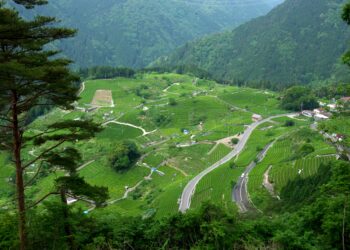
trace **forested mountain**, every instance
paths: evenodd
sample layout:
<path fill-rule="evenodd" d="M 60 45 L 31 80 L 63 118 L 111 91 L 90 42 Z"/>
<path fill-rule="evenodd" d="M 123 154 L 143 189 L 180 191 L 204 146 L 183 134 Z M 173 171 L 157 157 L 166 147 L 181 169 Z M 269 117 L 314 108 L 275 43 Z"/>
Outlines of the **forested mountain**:
<path fill-rule="evenodd" d="M 341 0 L 288 0 L 278 6 L 265 16 L 257 18 L 229 32 L 210 36 L 195 42 L 188 43 L 169 56 L 161 58 L 154 65 L 164 66 L 185 65 L 192 65 L 209 72 L 216 78 L 229 80 L 236 79 L 248 81 L 269 81 L 277 83 L 308 83 L 312 81 L 318 81 L 340 76 L 345 78 L 344 67 L 340 63 L 340 58 L 348 46 L 348 41 L 350 37 L 350 30 L 341 19 L 341 8 L 345 1 Z"/>
<path fill-rule="evenodd" d="M 108 65 L 116 66 L 143 67 L 154 60 L 191 40 L 207 34 L 220 31 L 226 28 L 236 26 L 254 17 L 265 14 L 274 6 L 283 0 L 187 0 L 78 0 L 71 1 L 65 0 L 56 0 L 43 7 L 35 8 L 35 13 L 55 16 L 62 20 L 63 24 L 69 27 L 77 28 L 79 32 L 75 38 L 67 42 L 62 43 L 59 47 L 80 66 Z M 26 13 L 28 11 L 20 11 Z"/>

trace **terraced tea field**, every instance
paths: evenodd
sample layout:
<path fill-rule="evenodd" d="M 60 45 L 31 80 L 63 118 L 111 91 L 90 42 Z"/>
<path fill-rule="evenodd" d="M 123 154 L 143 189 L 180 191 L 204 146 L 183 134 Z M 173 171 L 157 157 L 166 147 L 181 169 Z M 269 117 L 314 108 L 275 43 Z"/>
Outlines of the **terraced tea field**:
<path fill-rule="evenodd" d="M 234 149 L 234 145 L 228 143 L 233 136 L 239 136 L 252 122 L 253 112 L 267 117 L 276 114 L 284 113 L 279 107 L 276 93 L 262 91 L 253 89 L 219 85 L 212 81 L 203 80 L 187 75 L 150 73 L 137 75 L 135 79 L 118 78 L 114 79 L 86 81 L 83 85 L 79 102 L 75 104 L 75 110 L 71 111 L 54 110 L 32 123 L 29 132 L 33 134 L 40 133 L 45 124 L 55 121 L 73 119 L 78 120 L 91 119 L 103 126 L 104 130 L 91 140 L 82 142 L 78 141 L 74 144 L 82 153 L 82 158 L 80 173 L 90 184 L 108 187 L 110 195 L 107 207 L 91 211 L 94 212 L 111 211 L 133 215 L 138 214 L 149 216 L 155 214 L 159 217 L 178 211 L 178 203 L 183 189 L 191 178 L 221 159 Z M 198 185 L 193 201 L 193 208 L 198 207 L 203 201 L 208 200 L 232 206 L 231 193 L 232 186 L 245 168 L 256 156 L 259 150 L 273 140 L 299 127 L 307 126 L 307 122 L 296 120 L 296 126 L 291 128 L 283 126 L 285 119 L 272 120 L 255 130 L 243 151 L 235 161 L 236 167 L 231 168 L 229 164 L 223 165 L 204 178 Z M 127 171 L 122 173 L 112 170 L 110 161 L 116 145 L 125 140 L 133 140 L 142 152 L 142 157 L 136 165 Z M 11 177 L 12 173 L 9 161 L 5 160 L 6 156 L 1 155 L 0 161 L 6 166 L 0 170 L 1 201 L 6 202 L 12 190 L 11 184 L 4 181 Z M 43 176 L 27 190 L 30 197 L 38 197 L 53 189 L 54 174 Z M 40 148 L 29 147 L 25 156 L 28 160 L 39 152 Z M 276 157 L 285 158 L 281 148 L 266 159 Z M 82 206 L 87 209 L 91 205 L 78 202 L 76 206 Z M 35 174 L 36 165 L 29 170 Z M 277 178 L 279 172 L 274 170 Z"/>
<path fill-rule="evenodd" d="M 308 133 L 310 138 L 303 138 L 303 135 L 299 135 L 300 131 L 295 131 L 277 139 L 267 153 L 266 157 L 253 169 L 249 175 L 248 189 L 251 198 L 255 206 L 264 209 L 272 197 L 277 197 L 283 187 L 285 187 L 288 182 L 293 180 L 298 176 L 305 178 L 316 174 L 319 167 L 322 162 L 326 162 L 335 158 L 335 148 L 325 142 L 321 136 L 310 131 L 307 130 L 301 133 Z M 304 140 L 308 141 L 316 150 L 306 156 L 298 157 L 296 154 L 300 144 L 302 144 Z"/>
<path fill-rule="evenodd" d="M 274 185 L 276 191 L 279 192 L 282 188 L 286 186 L 288 182 L 294 179 L 298 176 L 303 177 L 301 178 L 306 178 L 315 174 L 322 163 L 325 163 L 336 158 L 333 156 L 321 156 L 317 157 L 302 159 L 300 159 L 294 162 L 294 164 L 283 164 L 272 167 L 270 175 L 270 180 Z"/>

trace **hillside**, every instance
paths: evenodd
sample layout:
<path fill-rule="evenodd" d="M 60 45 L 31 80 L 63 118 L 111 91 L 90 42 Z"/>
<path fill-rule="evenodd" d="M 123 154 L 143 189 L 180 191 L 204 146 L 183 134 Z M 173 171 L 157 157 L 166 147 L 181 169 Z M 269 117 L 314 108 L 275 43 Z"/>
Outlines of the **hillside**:
<path fill-rule="evenodd" d="M 81 200 L 76 203 L 77 207 L 99 214 L 101 210 L 128 215 L 156 216 L 160 218 L 177 212 L 179 207 L 178 201 L 185 186 L 192 178 L 222 159 L 242 143 L 246 143 L 238 157 L 231 159 L 201 180 L 194 194 L 191 208 L 200 207 L 204 201 L 211 200 L 232 208 L 236 206 L 231 197 L 232 186 L 260 151 L 269 143 L 309 125 L 310 121 L 302 117 L 274 117 L 289 111 L 279 109 L 280 103 L 277 93 L 253 89 L 222 85 L 187 75 L 151 73 L 138 75 L 134 78 L 118 78 L 106 80 L 94 80 L 86 81 L 80 94 L 81 98 L 73 111 L 69 112 L 57 109 L 35 120 L 28 129 L 29 134 L 41 132 L 48 122 L 67 120 L 87 120 L 92 119 L 103 126 L 104 130 L 88 141 L 75 142 L 75 146 L 82 152 L 83 158 L 80 163 L 79 173 L 91 184 L 108 187 L 110 196 L 105 208 L 95 210 L 91 203 Z M 127 141 L 133 141 L 143 156 L 123 171 L 116 171 L 111 162 L 111 156 L 115 155 L 119 145 Z M 32 199 L 40 197 L 54 188 L 55 173 L 45 172 L 34 185 L 28 187 L 28 196 Z M 6 167 L 0 171 L 2 191 L 0 193 L 0 206 L 6 204 L 14 187 L 8 180 L 12 174 L 9 168 L 10 162 L 5 153 L 0 159 Z M 307 157 L 312 160 L 317 155 L 335 154 L 334 148 L 324 142 L 320 136 L 313 133 L 309 140 L 316 152 Z M 279 152 L 273 154 L 281 154 L 281 162 L 276 162 L 276 166 L 283 166 L 288 161 L 292 166 L 299 157 L 290 158 L 298 153 L 299 147 L 305 143 L 303 138 L 295 139 L 293 144 L 283 145 L 289 147 L 287 156 Z M 252 114 L 260 114 L 265 118 L 273 117 L 256 127 L 249 139 L 241 134 L 253 123 Z M 31 159 L 41 151 L 41 147 L 29 147 L 25 149 L 24 159 Z M 318 163 L 308 167 L 308 161 L 302 162 L 311 174 L 317 173 Z M 38 166 L 32 166 L 26 173 L 30 177 Z M 294 120 L 294 126 L 284 126 L 287 120 Z M 295 177 L 296 171 L 291 169 L 291 180 Z M 110 93 L 109 97 L 101 95 L 101 91 Z M 266 168 L 271 161 L 268 157 L 269 161 L 261 168 Z M 287 183 L 280 183 L 279 187 L 284 187 Z M 305 133 L 312 133 L 308 129 Z"/>
<path fill-rule="evenodd" d="M 206 37 L 198 41 L 189 43 L 182 47 L 172 54 L 158 60 L 154 65 L 164 66 L 185 65 L 193 65 L 210 72 L 216 78 L 230 80 L 235 79 L 253 81 L 265 80 L 276 83 L 306 83 L 337 77 L 345 77 L 343 66 L 339 65 L 340 58 L 346 49 L 350 38 L 350 31 L 340 18 L 341 8 L 345 1 L 341 0 L 307 0 L 288 0 L 278 6 L 265 16 L 253 20 L 231 31 Z"/>
<path fill-rule="evenodd" d="M 76 242 L 81 246 L 89 244 L 93 250 L 112 239 L 114 249 L 162 249 L 165 244 L 184 250 L 201 243 L 200 250 L 213 243 L 209 240 L 202 241 L 202 232 L 196 229 L 200 223 L 219 223 L 221 232 L 226 236 L 224 240 L 215 240 L 213 249 L 230 249 L 233 244 L 256 250 L 261 245 L 279 244 L 276 249 L 320 249 L 322 245 L 339 247 L 340 243 L 337 237 L 325 238 L 330 231 L 341 232 L 342 217 L 337 216 L 343 208 L 342 195 L 332 196 L 337 201 L 330 212 L 327 205 L 317 198 L 321 196 L 321 186 L 336 178 L 340 173 L 345 176 L 349 168 L 340 161 L 336 161 L 336 149 L 318 133 L 310 129 L 311 119 L 296 114 L 280 115 L 289 112 L 280 109 L 280 99 L 278 93 L 268 91 L 224 85 L 187 75 L 150 73 L 137 75 L 133 78 L 119 78 L 85 81 L 81 89 L 79 101 L 71 111 L 56 109 L 34 121 L 28 128 L 25 135 L 40 135 L 48 124 L 57 121 L 95 121 L 105 128 L 88 141 L 75 141 L 74 146 L 83 154 L 76 171 L 90 184 L 108 188 L 109 198 L 101 208 L 92 201 L 74 195 L 70 201 L 69 210 L 72 215 L 74 235 L 83 239 Z M 63 245 L 67 244 L 61 233 L 52 241 L 54 233 L 46 228 L 51 225 L 60 228 L 61 215 L 51 212 L 59 198 L 51 195 L 43 205 L 36 208 L 39 212 L 29 218 L 38 221 L 29 229 L 34 230 L 33 249 L 53 248 L 58 241 Z M 0 150 L 0 188 L 0 218 L 5 218 L 14 190 L 12 161 L 8 153 Z M 28 200 L 35 200 L 55 190 L 57 178 L 63 175 L 62 171 L 53 172 L 44 169 L 39 177 L 25 189 Z M 206 174 L 198 183 L 193 194 L 188 212 L 180 215 L 178 211 L 185 186 L 199 174 L 219 162 L 219 166 Z M 118 170 L 114 161 L 121 154 L 120 147 L 132 143 L 139 150 L 139 158 Z M 30 161 L 42 152 L 43 146 L 28 145 L 23 151 L 23 160 Z M 326 225 L 331 220 L 335 228 L 322 227 L 322 231 L 316 230 L 307 223 L 326 215 L 318 225 Z M 10 227 L 12 238 L 17 234 L 7 223 L 0 223 L 0 238 L 8 235 Z M 26 178 L 31 179 L 42 166 L 33 164 L 25 172 Z M 186 235 L 176 231 L 178 227 L 182 230 L 194 231 L 196 242 L 186 239 Z M 245 200 L 245 211 L 234 193 L 236 189 L 240 194 L 251 198 Z M 241 148 L 240 154 L 223 164 L 223 160 L 237 148 Z M 300 226 L 299 219 L 306 224 L 291 236 L 286 228 Z M 324 209 L 314 217 L 303 214 L 319 208 L 320 203 Z M 265 119 L 258 123 L 252 120 L 252 114 L 261 114 Z M 255 214 L 254 220 L 239 215 L 237 211 Z M 269 189 L 262 185 L 266 175 L 273 188 Z M 9 249 L 13 239 L 2 242 L 3 248 Z M 340 163 L 344 172 L 333 171 Z M 304 238 L 305 229 L 314 241 Z M 244 179 L 248 180 L 249 175 L 249 182 L 244 185 L 238 184 Z M 251 134 L 247 137 L 247 131 L 255 126 Z M 211 234 L 213 229 L 209 228 L 203 232 Z M 171 227 L 172 235 L 159 237 L 167 234 Z M 63 150 L 68 144 L 63 144 L 58 150 Z M 217 206 L 208 205 L 208 200 Z M 294 211 L 290 216 L 286 211 Z M 160 238 L 154 242 L 153 237 Z M 124 240 L 127 236 L 130 242 Z M 258 156 L 265 152 L 263 157 Z"/>
<path fill-rule="evenodd" d="M 263 15 L 282 0 L 236 0 L 232 1 L 218 0 L 207 0 L 203 1 L 193 0 L 189 1 L 179 0 L 136 0 L 120 0 L 116 1 L 108 0 L 79 0 L 71 1 L 60 0 L 51 2 L 47 6 L 36 8 L 36 13 L 47 15 L 53 15 L 62 20 L 63 24 L 69 27 L 77 28 L 79 32 L 76 38 L 64 43 L 59 46 L 65 54 L 74 60 L 78 66 L 110 65 L 115 66 L 144 67 L 158 57 L 170 52 L 177 47 L 189 41 L 210 33 L 217 32 L 229 27 L 236 26 L 256 16 Z"/>

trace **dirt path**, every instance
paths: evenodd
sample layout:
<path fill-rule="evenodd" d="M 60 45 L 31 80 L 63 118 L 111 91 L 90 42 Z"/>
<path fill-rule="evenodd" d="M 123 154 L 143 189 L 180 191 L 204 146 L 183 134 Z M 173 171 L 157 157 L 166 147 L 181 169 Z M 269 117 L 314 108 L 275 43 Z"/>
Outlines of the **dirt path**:
<path fill-rule="evenodd" d="M 142 166 L 147 168 L 150 169 L 151 172 L 140 181 L 134 186 L 130 188 L 127 188 L 123 196 L 119 198 L 108 202 L 108 204 L 113 204 L 117 202 L 128 198 L 129 193 L 130 193 L 134 191 L 146 180 L 150 180 L 152 179 L 151 176 L 152 176 L 154 172 L 160 172 L 158 173 L 165 175 L 162 172 L 157 170 L 155 171 L 146 164 L 141 164 L 140 167 L 142 167 Z"/>
<path fill-rule="evenodd" d="M 77 171 L 80 171 L 86 167 L 94 162 L 95 162 L 95 160 L 91 160 L 91 161 L 85 163 L 79 167 L 78 166 Z"/>
<path fill-rule="evenodd" d="M 85 89 L 85 82 L 82 82 L 81 87 L 77 95 L 78 96 L 80 96 Z"/>
<path fill-rule="evenodd" d="M 181 84 L 179 83 L 174 83 L 172 84 L 163 90 L 163 92 L 167 92 L 171 87 L 176 85 L 177 86 Z"/>
<path fill-rule="evenodd" d="M 275 197 L 274 188 L 272 183 L 270 183 L 269 178 L 269 173 L 272 167 L 272 165 L 270 165 L 266 172 L 264 174 L 263 182 L 263 186 L 266 188 L 271 195 L 271 196 Z"/>
<path fill-rule="evenodd" d="M 189 175 L 183 170 L 173 165 L 172 164 L 171 160 L 169 160 L 165 162 L 165 165 L 180 172 L 180 173 L 186 177 Z"/>
<path fill-rule="evenodd" d="M 132 187 L 127 189 L 122 197 L 108 202 L 109 205 L 110 203 L 110 205 L 122 200 L 127 199 L 127 198 L 129 194 L 130 193 L 136 190 L 136 188 L 137 188 L 142 184 L 144 180 L 140 180 L 142 181 L 139 181 L 136 185 Z"/>
<path fill-rule="evenodd" d="M 157 129 L 152 131 L 147 132 L 144 128 L 134 125 L 129 123 L 119 122 L 115 120 L 111 120 L 113 121 L 109 121 L 102 124 L 102 126 L 105 126 L 111 123 L 127 126 L 135 128 L 141 130 L 143 133 L 143 135 L 141 136 L 145 136 L 149 134 L 153 133 L 157 131 Z"/>

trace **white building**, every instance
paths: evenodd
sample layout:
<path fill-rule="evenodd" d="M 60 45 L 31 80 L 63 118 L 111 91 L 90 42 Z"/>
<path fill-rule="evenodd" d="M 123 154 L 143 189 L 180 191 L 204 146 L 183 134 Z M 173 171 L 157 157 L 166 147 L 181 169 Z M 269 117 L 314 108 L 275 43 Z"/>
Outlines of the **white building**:
<path fill-rule="evenodd" d="M 260 121 L 264 118 L 262 116 L 257 114 L 253 114 L 252 116 L 252 120 L 256 122 L 256 121 Z"/>
<path fill-rule="evenodd" d="M 337 109 L 337 105 L 335 104 L 328 104 L 327 106 L 330 110 L 331 111 L 335 111 Z"/>
<path fill-rule="evenodd" d="M 316 121 L 329 119 L 329 117 L 325 115 L 320 113 L 316 113 L 314 116 L 314 117 Z"/>
<path fill-rule="evenodd" d="M 304 110 L 303 112 L 302 110 L 302 115 L 303 115 L 307 117 L 312 118 L 314 114 L 311 110 Z"/>

